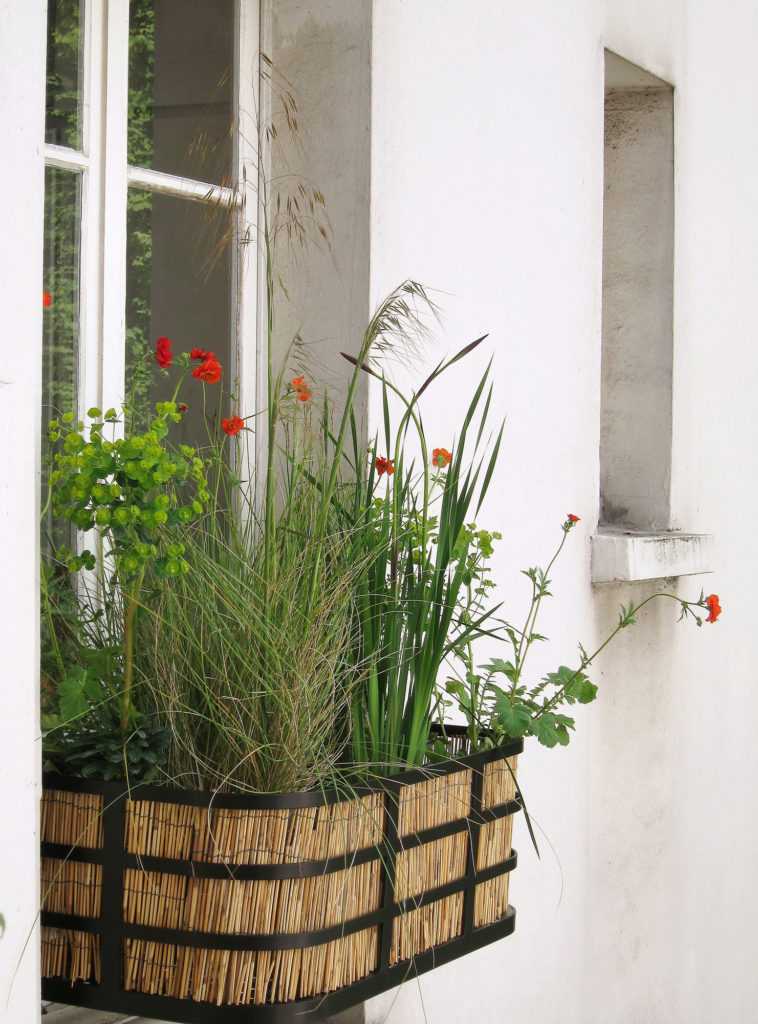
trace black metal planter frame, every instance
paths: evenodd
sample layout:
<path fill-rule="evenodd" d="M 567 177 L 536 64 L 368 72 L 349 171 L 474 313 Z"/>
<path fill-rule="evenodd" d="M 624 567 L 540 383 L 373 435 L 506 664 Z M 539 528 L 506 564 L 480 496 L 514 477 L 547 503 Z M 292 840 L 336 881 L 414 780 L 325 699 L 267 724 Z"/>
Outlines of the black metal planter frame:
<path fill-rule="evenodd" d="M 44 785 L 49 789 L 103 795 L 103 848 L 94 849 L 43 842 L 42 856 L 102 865 L 101 915 L 95 918 L 42 911 L 41 925 L 100 935 L 101 981 L 96 984 L 46 977 L 42 982 L 42 998 L 60 1003 L 189 1024 L 292 1024 L 298 1019 L 317 1020 L 352 1006 L 514 932 L 516 911 L 509 905 L 506 915 L 495 923 L 474 928 L 475 886 L 514 869 L 518 858 L 514 849 L 504 862 L 476 871 L 480 826 L 520 810 L 520 796 L 490 809 L 481 808 L 484 765 L 520 754 L 524 742 L 518 739 L 496 749 L 433 764 L 354 789 L 350 795 L 358 797 L 381 791 L 384 795 L 384 838 L 382 844 L 324 860 L 283 864 L 239 865 L 168 859 L 127 853 L 124 848 L 125 805 L 128 798 L 158 802 L 225 809 L 292 809 L 313 807 L 345 801 L 345 793 L 326 791 L 270 795 L 217 794 L 139 785 L 126 792 L 123 783 L 96 782 L 55 775 L 45 776 Z M 122 912 L 124 871 L 131 868 L 197 877 L 247 880 L 305 878 L 341 870 L 378 858 L 382 861 L 383 896 L 381 909 L 318 931 L 283 934 L 217 934 L 125 923 Z M 211 949 L 254 950 L 313 947 L 375 925 L 380 926 L 379 969 L 363 979 L 322 996 L 283 1003 L 223 1005 L 124 990 L 122 982 L 122 943 L 129 938 Z M 471 767 L 471 812 L 465 817 L 415 834 L 397 836 L 398 798 L 402 787 Z M 461 832 L 468 832 L 467 869 L 462 878 L 398 903 L 395 898 L 395 863 L 398 852 Z M 462 935 L 399 964 L 390 964 L 392 925 L 397 916 L 458 892 L 464 892 Z M 451 728 L 449 734 L 460 735 L 459 729 Z"/>

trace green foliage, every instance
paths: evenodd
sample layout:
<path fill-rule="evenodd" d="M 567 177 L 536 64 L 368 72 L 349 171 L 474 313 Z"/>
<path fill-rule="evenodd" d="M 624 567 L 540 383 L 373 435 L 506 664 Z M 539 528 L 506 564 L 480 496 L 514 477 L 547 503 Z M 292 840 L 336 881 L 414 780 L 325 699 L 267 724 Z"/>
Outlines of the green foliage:
<path fill-rule="evenodd" d="M 662 592 L 653 594 L 636 605 L 622 606 L 616 626 L 592 654 L 579 643 L 579 663 L 576 669 L 561 664 L 556 671 L 545 674 L 539 682 L 529 687 L 524 680 L 526 660 L 532 646 L 547 639 L 535 629 L 542 600 L 552 596 L 550 574 L 569 534 L 579 519 L 569 516 L 563 524 L 561 542 L 546 568 L 534 567 L 522 571 L 531 584 L 531 599 L 524 626 L 520 629 L 500 618 L 486 634 L 508 645 L 512 654 L 509 659 L 493 658 L 489 663 L 475 666 L 473 643 L 456 643 L 452 661 L 457 673 L 446 680 L 440 702 L 441 712 L 454 705 L 465 717 L 473 748 L 487 747 L 509 738 L 536 737 L 539 743 L 548 748 L 568 745 L 575 723 L 574 718 L 563 713 L 561 709 L 578 704 L 590 704 L 597 698 L 598 688 L 587 676 L 585 671 L 619 632 L 636 623 L 638 612 L 653 599 L 668 598 L 677 602 L 681 610 L 680 619 L 691 617 L 700 625 L 700 617 L 694 609 L 708 608 L 707 600 L 702 592 L 697 602 L 686 601 L 673 594 Z M 480 552 L 485 560 L 491 550 L 489 545 Z"/>
<path fill-rule="evenodd" d="M 165 443 L 170 424 L 183 418 L 175 402 L 159 403 L 148 431 L 125 438 L 104 439 L 105 426 L 115 427 L 118 420 L 115 410 L 108 410 L 103 417 L 99 409 L 89 409 L 90 424 L 88 437 L 83 423 L 68 414 L 49 423 L 49 439 L 56 447 L 53 459 L 55 468 L 51 478 L 53 513 L 83 531 L 96 530 L 108 545 L 106 555 L 112 559 L 117 573 L 124 587 L 151 567 L 157 574 L 172 577 L 188 570 L 177 528 L 198 518 L 209 496 L 203 460 L 187 445 L 174 450 Z M 67 557 L 70 571 L 94 567 L 94 555 L 86 551 Z"/>

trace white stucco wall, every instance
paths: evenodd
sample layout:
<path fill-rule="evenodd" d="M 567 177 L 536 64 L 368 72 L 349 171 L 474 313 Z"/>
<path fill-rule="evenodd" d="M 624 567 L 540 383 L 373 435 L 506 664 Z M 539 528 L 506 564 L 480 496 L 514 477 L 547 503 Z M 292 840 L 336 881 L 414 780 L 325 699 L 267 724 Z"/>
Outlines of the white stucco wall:
<path fill-rule="evenodd" d="M 547 834 L 540 863 L 531 852 L 523 822 L 516 827 L 520 864 L 511 882 L 518 927 L 514 936 L 369 1004 L 368 1021 L 398 1024 L 528 1021 L 532 1024 L 706 1024 L 755 1020 L 758 992 L 753 925 L 758 899 L 752 880 L 758 847 L 755 813 L 756 634 L 750 623 L 749 589 L 757 551 L 749 525 L 756 496 L 754 386 L 758 371 L 754 293 L 758 71 L 753 56 L 758 10 L 749 0 L 722 5 L 712 0 L 580 0 L 574 4 L 480 0 L 474 3 L 380 0 L 373 5 L 371 298 L 374 302 L 406 274 L 440 290 L 446 318 L 439 347 L 448 351 L 489 330 L 500 404 L 508 417 L 503 457 L 481 521 L 505 532 L 495 569 L 510 610 L 523 610 L 527 583 L 516 570 L 546 560 L 567 511 L 584 517 L 554 575 L 556 596 L 542 623 L 553 644 L 532 666 L 537 671 L 573 658 L 576 639 L 589 644 L 614 622 L 617 605 L 651 592 L 651 584 L 590 587 L 589 536 L 597 523 L 603 182 L 603 50 L 605 46 L 676 86 L 676 227 L 673 398 L 672 515 L 675 527 L 716 533 L 716 575 L 682 580 L 682 595 L 718 590 L 726 609 L 722 621 L 701 630 L 677 624 L 671 606 L 651 611 L 600 664 L 600 701 L 578 715 L 578 734 L 569 749 L 549 752 L 532 745 L 522 762 L 522 778 L 532 814 Z M 466 362 L 426 403 L 427 434 L 435 444 L 450 444 L 466 398 L 487 357 Z"/>
<path fill-rule="evenodd" d="M 38 784 L 40 759 L 38 713 L 39 672 L 38 563 L 42 311 L 43 160 L 46 3 L 42 0 L 0 0 L 0 129 L 3 141 L 0 168 L 0 219 L 4 235 L 0 250 L 0 435 L 4 439 L 0 477 L 0 647 L 4 664 L 0 721 L 0 813 L 3 819 L 0 846 L 0 912 L 5 916 L 6 930 L 0 941 L 0 1022 L 32 1024 L 39 1019 L 39 959 L 35 923 L 38 905 Z"/>

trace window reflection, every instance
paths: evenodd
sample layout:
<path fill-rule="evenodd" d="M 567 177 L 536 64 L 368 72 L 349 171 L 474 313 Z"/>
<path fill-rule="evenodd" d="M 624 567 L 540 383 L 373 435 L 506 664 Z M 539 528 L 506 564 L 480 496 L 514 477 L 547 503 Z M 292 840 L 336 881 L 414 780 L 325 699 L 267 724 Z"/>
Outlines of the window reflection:
<path fill-rule="evenodd" d="M 81 43 L 83 36 L 83 0 L 48 0 L 48 16 L 46 100 L 46 121 L 45 142 L 81 150 Z"/>
<path fill-rule="evenodd" d="M 182 398 L 190 407 L 176 439 L 199 445 L 207 440 L 206 423 L 214 430 L 232 385 L 231 348 L 231 281 L 228 213 L 213 206 L 134 189 L 130 191 L 127 221 L 127 364 L 125 392 L 132 408 L 131 421 L 134 429 L 144 425 L 153 402 L 171 397 L 176 376 L 169 381 L 157 374 L 154 355 L 156 338 L 166 336 L 172 340 L 174 354 L 196 347 L 214 351 L 225 369 L 220 386 L 205 387 L 206 405 L 203 409 L 203 385 L 190 378 L 182 392 Z"/>
<path fill-rule="evenodd" d="M 227 182 L 231 168 L 233 123 L 233 60 L 234 14 L 233 0 L 130 0 L 128 163 L 185 177 L 221 183 Z"/>
<path fill-rule="evenodd" d="M 79 318 L 80 206 L 81 177 L 78 173 L 47 167 L 45 174 L 44 264 L 42 301 L 43 307 L 42 452 L 43 477 L 42 484 L 43 507 L 46 501 L 49 464 L 48 422 L 68 412 L 76 414 L 78 394 Z M 57 543 L 69 541 L 69 531 L 53 524 L 49 515 L 43 525 L 43 533 Z"/>

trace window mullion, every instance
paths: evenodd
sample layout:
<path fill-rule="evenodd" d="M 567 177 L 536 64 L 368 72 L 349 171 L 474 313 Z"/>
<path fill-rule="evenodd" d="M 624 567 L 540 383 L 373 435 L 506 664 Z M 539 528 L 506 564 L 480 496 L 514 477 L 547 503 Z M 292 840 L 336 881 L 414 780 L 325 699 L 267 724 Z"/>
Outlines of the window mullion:
<path fill-rule="evenodd" d="M 129 60 L 129 0 L 106 0 L 104 77 L 106 98 L 102 141 L 104 181 L 102 211 L 102 264 L 104 268 L 102 298 L 102 338 L 101 401 L 104 406 L 120 407 L 124 399 L 125 357 L 126 247 L 127 192 L 128 187 L 127 158 L 128 84 Z"/>
<path fill-rule="evenodd" d="M 101 321 L 103 269 L 102 264 L 103 148 L 102 130 L 104 101 L 103 84 L 105 36 L 105 8 L 102 0 L 86 0 L 84 15 L 82 134 L 84 167 L 82 177 L 79 336 L 79 376 L 78 399 L 80 415 L 90 407 L 101 403 Z"/>
<path fill-rule="evenodd" d="M 234 160 L 240 207 L 237 217 L 233 267 L 232 314 L 235 359 L 234 376 L 240 409 L 245 416 L 266 407 L 266 375 L 263 371 L 266 354 L 265 331 L 261 330 L 261 317 L 265 315 L 265 256 L 259 229 L 262 222 L 260 176 L 262 172 L 260 154 L 259 119 L 265 102 L 259 55 L 264 45 L 266 0 L 237 0 L 236 17 L 235 109 L 236 125 Z M 245 461 L 254 460 L 257 465 L 266 465 L 262 450 L 265 444 L 265 433 L 260 422 L 254 434 L 256 451 L 239 453 Z"/>

